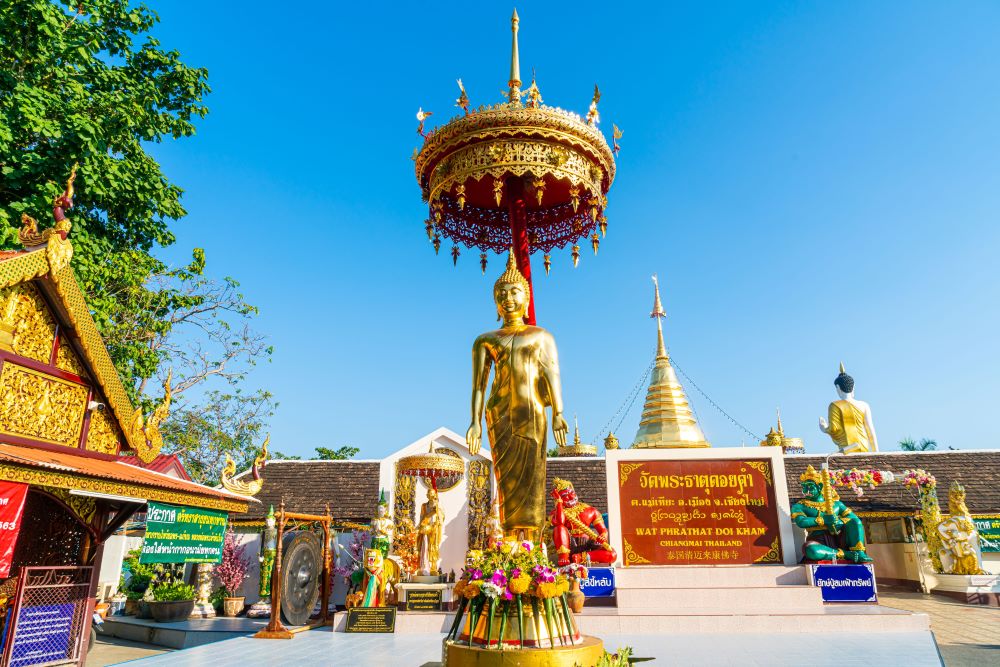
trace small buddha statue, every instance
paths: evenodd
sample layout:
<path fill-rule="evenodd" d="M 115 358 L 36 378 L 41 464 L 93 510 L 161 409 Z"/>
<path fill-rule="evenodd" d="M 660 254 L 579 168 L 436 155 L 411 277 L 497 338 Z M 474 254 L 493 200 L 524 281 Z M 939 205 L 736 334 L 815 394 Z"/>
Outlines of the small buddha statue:
<path fill-rule="evenodd" d="M 551 406 L 553 435 L 559 446 L 566 446 L 568 424 L 564 418 L 557 348 L 551 334 L 543 328 L 525 324 L 524 318 L 531 298 L 530 285 L 519 269 L 512 249 L 505 271 L 494 284 L 493 293 L 497 311 L 502 323 L 502 328 L 479 335 L 473 344 L 472 422 L 465 436 L 471 454 L 475 454 L 480 450 L 482 435 L 481 422 L 485 412 L 486 426 L 492 452 L 499 500 L 499 517 L 506 536 L 539 542 L 546 517 L 545 511 L 547 414 L 545 409 Z M 487 386 L 492 368 L 493 382 L 487 397 Z"/>
<path fill-rule="evenodd" d="M 383 490 L 380 495 L 380 499 L 377 507 L 376 514 L 371 523 L 372 533 L 371 546 L 380 550 L 384 557 L 388 557 L 390 549 L 393 543 L 394 529 L 394 522 L 388 515 L 388 504 Z"/>
<path fill-rule="evenodd" d="M 427 500 L 421 507 L 419 522 L 417 527 L 418 539 L 418 565 L 419 574 L 423 576 L 430 576 L 439 574 L 440 548 L 442 540 L 445 518 L 444 513 L 439 504 L 437 491 L 432 488 L 427 492 Z"/>
<path fill-rule="evenodd" d="M 938 551 L 944 574 L 981 575 L 986 573 L 981 566 L 979 535 L 965 502 L 965 489 L 959 482 L 953 481 L 949 493 L 949 505 L 950 517 L 940 522 L 937 527 L 941 540 L 942 548 Z"/>
<path fill-rule="evenodd" d="M 818 425 L 824 433 L 828 434 L 843 454 L 852 454 L 878 452 L 877 439 L 873 425 L 871 409 L 868 403 L 854 398 L 855 380 L 845 372 L 844 366 L 841 362 L 840 372 L 834 382 L 840 400 L 832 402 L 829 406 L 828 415 L 829 422 L 821 417 Z"/>

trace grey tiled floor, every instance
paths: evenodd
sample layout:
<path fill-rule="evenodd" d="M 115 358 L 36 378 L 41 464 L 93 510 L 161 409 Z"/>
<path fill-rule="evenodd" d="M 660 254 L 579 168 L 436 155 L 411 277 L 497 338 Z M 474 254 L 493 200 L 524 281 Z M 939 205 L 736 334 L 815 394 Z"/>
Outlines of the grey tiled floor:
<path fill-rule="evenodd" d="M 940 667 L 941 662 L 931 633 L 860 633 L 822 638 L 798 634 L 776 635 L 728 634 L 615 636 L 603 638 L 607 649 L 613 650 L 621 646 L 632 646 L 637 657 L 655 657 L 651 665 L 770 667 L 790 666 L 837 667 L 895 664 L 910 667 Z M 260 640 L 244 637 L 125 663 L 129 667 L 216 667 L 262 665 L 306 665 L 312 667 L 416 667 L 439 661 L 441 635 L 370 635 L 333 633 L 327 628 L 301 633 L 291 640 Z M 836 648 L 823 652 L 824 644 Z"/>

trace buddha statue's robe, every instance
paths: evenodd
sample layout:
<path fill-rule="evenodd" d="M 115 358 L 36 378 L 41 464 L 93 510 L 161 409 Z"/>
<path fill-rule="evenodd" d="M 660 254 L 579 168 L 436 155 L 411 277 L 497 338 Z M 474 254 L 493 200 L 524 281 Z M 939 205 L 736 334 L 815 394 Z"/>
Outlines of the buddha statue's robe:
<path fill-rule="evenodd" d="M 833 401 L 829 406 L 828 417 L 829 424 L 827 433 L 842 453 L 848 454 L 869 452 L 874 451 L 867 426 L 865 412 L 861 407 L 846 400 Z"/>
<path fill-rule="evenodd" d="M 480 377 L 484 383 L 491 364 L 494 368 L 494 380 L 485 408 L 487 433 L 492 452 L 498 492 L 500 520 L 505 533 L 511 534 L 524 530 L 540 532 L 545 521 L 545 501 L 547 445 L 547 421 L 545 409 L 552 405 L 552 396 L 559 396 L 560 388 L 550 387 L 546 377 L 558 377 L 558 362 L 555 341 L 546 330 L 536 326 L 508 327 L 479 336 L 474 346 L 474 356 L 485 350 L 485 371 Z"/>

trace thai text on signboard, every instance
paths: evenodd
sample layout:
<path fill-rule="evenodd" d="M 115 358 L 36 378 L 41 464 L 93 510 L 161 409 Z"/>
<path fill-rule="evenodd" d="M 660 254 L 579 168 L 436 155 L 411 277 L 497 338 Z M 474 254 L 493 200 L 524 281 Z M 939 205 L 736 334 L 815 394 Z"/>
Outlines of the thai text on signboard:
<path fill-rule="evenodd" d="M 816 564 L 810 565 L 812 583 L 821 589 L 823 601 L 830 603 L 850 603 L 877 602 L 876 582 L 873 564 Z"/>
<path fill-rule="evenodd" d="M 983 552 L 1000 552 L 1000 515 L 994 515 L 990 516 L 976 517 L 973 520 L 979 533 L 981 550 Z"/>
<path fill-rule="evenodd" d="M 19 533 L 28 488 L 26 484 L 7 482 L 0 482 L 0 578 L 9 577 L 16 543 Z"/>
<path fill-rule="evenodd" d="M 590 567 L 588 570 L 588 577 L 580 581 L 580 589 L 588 598 L 603 597 L 609 597 L 613 595 L 615 591 L 615 583 L 614 568 L 608 567 Z"/>
<path fill-rule="evenodd" d="M 657 564 L 662 565 L 780 563 L 783 557 L 771 460 L 681 459 L 674 460 L 619 461 L 620 524 L 624 565 Z"/>
<path fill-rule="evenodd" d="M 146 533 L 140 557 L 141 563 L 221 563 L 223 542 L 227 523 L 227 512 L 216 511 L 150 502 L 147 509 Z"/>
<path fill-rule="evenodd" d="M 66 659 L 72 653 L 70 644 L 75 606 L 74 603 L 64 603 L 22 607 L 18 613 L 16 638 L 11 651 L 11 667 L 27 667 L 33 665 L 49 664 Z"/>
<path fill-rule="evenodd" d="M 356 607 L 347 610 L 347 615 L 345 631 L 349 633 L 394 633 L 394 628 L 396 617 L 396 607 Z"/>

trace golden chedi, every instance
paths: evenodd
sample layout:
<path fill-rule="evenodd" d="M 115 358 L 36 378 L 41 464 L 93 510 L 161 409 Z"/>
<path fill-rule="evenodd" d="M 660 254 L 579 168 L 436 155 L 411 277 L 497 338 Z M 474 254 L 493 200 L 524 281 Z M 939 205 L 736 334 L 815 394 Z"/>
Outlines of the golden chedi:
<path fill-rule="evenodd" d="M 558 445 L 565 446 L 568 426 L 564 418 L 557 349 L 553 337 L 543 328 L 524 324 L 524 318 L 531 295 L 529 285 L 519 271 L 512 250 L 505 271 L 495 283 L 493 292 L 497 310 L 503 324 L 500 329 L 481 334 L 473 344 L 472 422 L 465 437 L 471 453 L 476 455 L 481 445 L 481 422 L 485 412 L 487 432 L 493 457 L 499 503 L 500 519 L 505 535 L 539 541 L 545 520 L 547 439 L 546 408 L 552 408 L 552 431 Z M 493 373 L 493 382 L 487 397 L 486 391 L 491 369 Z"/>
<path fill-rule="evenodd" d="M 568 444 L 564 446 L 559 446 L 557 450 L 557 456 L 562 457 L 589 457 L 597 455 L 597 447 L 593 445 L 581 442 L 578 421 L 574 415 L 574 436 L 572 444 Z"/>
<path fill-rule="evenodd" d="M 801 438 L 791 438 L 785 437 L 779 409 L 777 413 L 777 427 L 772 427 L 764 439 L 760 442 L 760 446 L 777 446 L 782 448 L 783 454 L 799 454 L 804 453 L 804 445 Z"/>
<path fill-rule="evenodd" d="M 663 338 L 662 319 L 666 316 L 660 298 L 657 279 L 654 274 L 654 307 L 650 317 L 656 319 L 658 334 L 656 359 L 644 406 L 639 428 L 632 446 L 634 448 L 698 448 L 710 446 L 698 424 L 683 389 L 670 362 Z"/>

